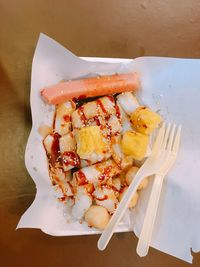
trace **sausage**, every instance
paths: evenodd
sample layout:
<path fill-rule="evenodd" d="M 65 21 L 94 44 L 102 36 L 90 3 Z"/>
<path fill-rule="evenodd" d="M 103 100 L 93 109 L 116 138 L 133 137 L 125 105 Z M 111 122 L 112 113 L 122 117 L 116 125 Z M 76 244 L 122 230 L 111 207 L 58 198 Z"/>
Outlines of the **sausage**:
<path fill-rule="evenodd" d="M 75 98 L 79 99 L 89 97 L 99 96 L 130 91 L 135 91 L 139 86 L 139 79 L 137 73 L 128 73 L 126 74 L 116 74 L 109 76 L 105 76 L 88 78 L 84 79 L 62 82 L 52 86 L 45 88 L 41 89 L 41 95 L 47 103 L 52 104 L 57 104 L 62 103 L 68 100 Z"/>

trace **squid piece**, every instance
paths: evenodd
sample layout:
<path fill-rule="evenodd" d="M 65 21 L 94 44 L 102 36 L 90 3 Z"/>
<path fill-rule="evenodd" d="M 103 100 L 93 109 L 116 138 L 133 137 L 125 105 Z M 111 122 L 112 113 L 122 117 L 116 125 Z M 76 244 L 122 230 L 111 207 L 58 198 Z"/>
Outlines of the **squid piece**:
<path fill-rule="evenodd" d="M 119 174 L 121 170 L 113 160 L 109 159 L 109 160 L 99 163 L 97 163 L 91 166 L 85 167 L 79 170 L 73 174 L 73 181 L 75 178 L 76 183 L 79 185 L 83 185 L 89 183 L 93 183 L 98 184 L 104 182 L 110 178 Z"/>
<path fill-rule="evenodd" d="M 130 118 L 129 117 L 125 112 L 120 105 L 118 101 L 117 100 L 117 104 L 120 110 L 121 115 L 122 119 L 121 120 L 122 128 L 121 132 L 122 134 L 126 132 L 127 131 L 131 131 L 133 130 L 132 125 L 130 121 Z"/>
<path fill-rule="evenodd" d="M 93 117 L 89 119 L 88 118 L 87 125 L 90 126 L 100 126 L 102 131 L 104 129 L 106 128 L 106 123 L 105 118 L 99 115 L 97 115 Z"/>
<path fill-rule="evenodd" d="M 105 207 L 108 211 L 109 213 L 113 213 L 117 205 L 118 201 L 116 193 L 113 189 L 106 186 L 102 186 L 100 187 L 96 187 L 95 191 L 93 192 L 93 196 L 96 202 L 96 204 Z"/>
<path fill-rule="evenodd" d="M 57 189 L 61 190 L 63 196 L 68 197 L 73 196 L 74 192 L 73 193 L 73 188 L 70 181 L 71 181 L 71 173 L 69 172 L 64 172 L 62 169 L 58 168 L 51 168 L 50 171 L 50 177 L 53 185 L 57 187 Z"/>
<path fill-rule="evenodd" d="M 95 117 L 97 118 L 100 116 L 104 117 L 103 118 L 113 114 L 116 114 L 116 105 L 113 96 L 105 96 L 94 101 L 86 103 L 80 107 L 72 113 L 72 119 L 73 127 L 76 128 L 80 128 L 86 126 L 89 120 Z"/>
<path fill-rule="evenodd" d="M 63 166 L 64 171 L 67 171 L 77 166 L 79 166 L 80 162 L 79 158 L 76 152 L 76 143 L 73 135 L 71 131 L 70 133 L 67 134 L 61 137 L 60 136 L 59 143 L 60 150 Z"/>
<path fill-rule="evenodd" d="M 53 135 L 52 134 L 48 134 L 45 138 L 43 142 L 43 144 L 45 148 L 47 155 L 50 154 L 51 154 L 51 150 L 54 139 Z"/>
<path fill-rule="evenodd" d="M 112 145 L 112 156 L 114 160 L 121 169 L 125 169 L 131 167 L 133 162 L 133 161 L 132 157 L 126 156 L 123 152 L 121 148 L 121 136 L 114 136 L 116 137 L 112 137 L 111 141 Z"/>
<path fill-rule="evenodd" d="M 80 159 L 80 167 L 82 168 L 92 165 L 96 163 L 96 161 L 87 160 L 83 159 Z"/>
<path fill-rule="evenodd" d="M 119 177 L 116 177 L 112 179 L 112 189 L 116 191 L 116 192 L 120 192 L 122 185 L 121 181 Z"/>
<path fill-rule="evenodd" d="M 74 151 L 76 148 L 76 143 L 73 135 L 71 131 L 70 133 L 67 134 L 62 136 L 59 140 L 60 152 L 63 153 L 67 151 Z"/>
<path fill-rule="evenodd" d="M 60 135 L 64 135 L 70 132 L 71 130 L 72 125 L 71 120 L 71 115 L 74 110 L 75 110 L 76 106 L 74 102 L 72 101 L 68 101 L 62 104 L 58 104 L 56 107 L 55 119 L 54 124 L 54 128 L 55 132 L 59 133 Z"/>
<path fill-rule="evenodd" d="M 48 135 L 47 135 L 45 139 L 43 140 L 43 144 L 45 148 L 50 165 L 55 167 L 56 166 L 61 166 L 60 158 L 60 154 L 59 141 L 60 135 L 57 133 L 53 133 Z"/>
<path fill-rule="evenodd" d="M 109 132 L 110 135 L 113 136 L 119 134 L 120 134 L 120 133 L 122 129 L 122 127 L 121 120 L 114 114 L 110 116 L 106 121 L 107 121 L 107 125 Z"/>
<path fill-rule="evenodd" d="M 68 151 L 67 153 L 67 151 L 62 154 L 63 169 L 66 171 L 67 171 L 75 167 L 79 166 L 80 162 L 80 160 L 76 152 L 74 151 Z"/>
<path fill-rule="evenodd" d="M 129 115 L 130 115 L 134 112 L 137 107 L 139 107 L 139 103 L 136 97 L 130 92 L 125 92 L 127 93 L 122 93 L 117 96 L 117 99 L 120 105 L 125 112 Z"/>
<path fill-rule="evenodd" d="M 51 166 L 61 168 L 63 168 L 65 172 L 79 165 L 80 164 L 78 155 L 77 154 L 75 150 L 76 146 L 74 138 L 72 134 L 72 133 L 67 134 L 61 137 L 58 133 L 54 133 L 49 135 L 44 139 L 44 146 L 46 150 L 48 159 Z"/>
<path fill-rule="evenodd" d="M 100 163 L 95 160 L 91 161 L 93 160 L 90 160 L 80 159 L 80 167 L 82 168 L 90 166 L 95 164 L 96 163 Z M 105 160 L 109 159 L 111 156 L 111 155 L 110 153 L 108 158 L 105 158 Z"/>
<path fill-rule="evenodd" d="M 79 220 L 81 220 L 83 217 L 85 213 L 90 207 L 92 204 L 92 199 L 91 195 L 89 195 L 85 187 L 84 186 L 80 186 L 76 188 L 78 189 L 77 190 L 75 196 L 75 203 L 73 207 L 72 208 L 72 213 L 73 217 Z"/>

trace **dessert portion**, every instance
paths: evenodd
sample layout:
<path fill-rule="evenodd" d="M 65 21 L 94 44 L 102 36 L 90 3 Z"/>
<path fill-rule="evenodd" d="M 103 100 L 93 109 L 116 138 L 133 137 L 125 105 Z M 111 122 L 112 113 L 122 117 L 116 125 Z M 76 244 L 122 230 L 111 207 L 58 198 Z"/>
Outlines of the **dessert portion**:
<path fill-rule="evenodd" d="M 118 205 L 127 189 L 149 152 L 150 154 L 149 142 L 150 134 L 158 127 L 162 120 L 160 116 L 149 108 L 141 105 L 134 94 L 123 89 L 122 93 L 105 95 L 104 88 L 105 82 L 107 83 L 109 76 L 101 78 L 95 78 L 80 81 L 80 79 L 75 86 L 81 86 L 74 91 L 82 92 L 84 85 L 91 83 L 91 86 L 99 89 L 91 94 L 97 98 L 74 99 L 73 90 L 68 93 L 64 93 L 72 96 L 62 103 L 56 104 L 54 119 L 52 125 L 51 132 L 47 134 L 43 140 L 44 147 L 47 155 L 50 178 L 55 189 L 60 195 L 58 200 L 71 207 L 71 215 L 80 222 L 84 220 L 87 222 L 88 226 L 100 229 L 104 229 Z M 129 208 L 134 208 L 138 201 L 140 190 L 144 189 L 148 183 L 148 178 L 145 178 L 138 188 L 138 190 L 129 205 Z M 126 78 L 124 73 L 123 85 L 129 84 L 128 89 L 136 90 L 136 86 L 130 85 L 130 77 Z M 50 88 L 49 95 L 52 96 L 52 89 L 56 95 L 56 100 L 61 92 L 56 90 L 60 85 Z M 114 85 L 109 84 L 109 88 L 117 87 L 119 77 L 116 78 Z M 120 75 L 110 76 L 111 82 L 115 77 Z M 48 89 L 45 89 L 45 94 L 48 94 Z M 97 94 L 104 95 L 99 98 Z M 44 89 L 41 94 L 44 96 Z M 99 83 L 99 79 L 104 81 Z M 122 82 L 119 87 L 122 88 Z"/>

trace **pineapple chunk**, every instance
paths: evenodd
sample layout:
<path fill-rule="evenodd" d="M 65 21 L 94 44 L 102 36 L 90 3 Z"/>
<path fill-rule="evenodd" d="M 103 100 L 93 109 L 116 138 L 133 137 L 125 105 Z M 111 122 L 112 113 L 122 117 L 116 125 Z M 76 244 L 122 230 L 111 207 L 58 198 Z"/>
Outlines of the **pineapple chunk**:
<path fill-rule="evenodd" d="M 106 144 L 103 138 L 103 136 L 101 132 L 100 127 L 96 126 L 86 126 L 88 127 L 84 127 L 79 130 L 77 136 L 76 134 L 77 148 L 77 152 L 81 159 L 90 159 L 91 156 L 95 154 L 98 155 L 102 155 L 105 153 L 106 149 Z"/>
<path fill-rule="evenodd" d="M 121 147 L 122 145 L 122 151 L 123 151 L 125 155 L 130 156 L 137 160 L 142 160 L 144 157 L 146 153 L 148 144 L 149 142 L 149 137 L 140 133 L 133 131 L 129 131 L 125 132 L 122 138 Z"/>
<path fill-rule="evenodd" d="M 132 114 L 131 117 L 131 121 L 135 130 L 136 130 L 141 133 L 144 134 L 148 135 L 153 132 L 154 129 L 158 127 L 158 126 L 162 120 L 161 116 L 156 113 L 152 111 L 148 108 L 143 106 L 139 106 Z"/>

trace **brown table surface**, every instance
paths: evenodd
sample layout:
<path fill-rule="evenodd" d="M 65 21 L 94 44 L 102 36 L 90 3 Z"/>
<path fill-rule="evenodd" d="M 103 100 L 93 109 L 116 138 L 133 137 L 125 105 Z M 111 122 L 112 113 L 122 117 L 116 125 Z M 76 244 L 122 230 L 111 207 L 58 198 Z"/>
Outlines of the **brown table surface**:
<path fill-rule="evenodd" d="M 54 237 L 46 235 L 39 230 L 31 229 L 22 229 L 14 231 L 20 217 L 33 201 L 35 193 L 35 185 L 24 167 L 24 155 L 25 147 L 31 126 L 29 99 L 31 64 L 35 46 L 40 32 L 43 32 L 55 39 L 79 56 L 117 57 L 132 58 L 145 55 L 200 58 L 200 2 L 196 0 L 187 1 L 171 0 L 166 1 L 154 0 L 98 0 L 94 1 L 90 0 L 48 0 L 44 1 L 24 0 L 11 1 L 7 0 L 0 0 L 0 136 L 0 230 L 0 267 L 27 266 L 60 266 L 152 266 L 188 266 L 190 265 L 151 248 L 147 257 L 139 258 L 135 251 L 137 240 L 132 233 L 115 234 L 105 252 L 98 252 L 96 245 L 98 236 L 65 237 Z M 200 266 L 200 255 L 196 254 L 194 258 L 194 266 Z"/>

